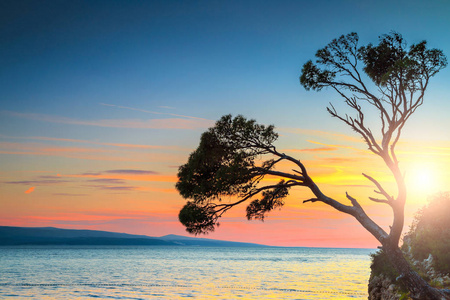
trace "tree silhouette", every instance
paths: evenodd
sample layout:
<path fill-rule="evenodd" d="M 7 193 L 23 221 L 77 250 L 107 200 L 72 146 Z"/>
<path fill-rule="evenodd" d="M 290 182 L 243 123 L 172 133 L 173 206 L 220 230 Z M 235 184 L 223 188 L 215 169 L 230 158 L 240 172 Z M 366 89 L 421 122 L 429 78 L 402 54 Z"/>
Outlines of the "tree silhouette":
<path fill-rule="evenodd" d="M 278 151 L 274 144 L 278 136 L 273 126 L 264 126 L 240 116 L 234 118 L 230 115 L 223 116 L 216 124 L 202 135 L 199 146 L 190 156 L 187 163 L 180 167 L 176 187 L 184 198 L 189 199 L 180 212 L 179 219 L 189 233 L 198 234 L 214 230 L 221 216 L 236 205 L 247 202 L 247 218 L 263 220 L 267 213 L 273 209 L 282 206 L 292 187 L 301 186 L 310 189 L 315 196 L 302 202 L 322 202 L 344 213 L 351 215 L 378 240 L 389 257 L 392 264 L 401 275 L 399 277 L 410 291 L 413 299 L 441 299 L 449 296 L 429 286 L 408 264 L 398 246 L 404 224 L 404 208 L 406 200 L 406 187 L 395 152 L 403 128 L 409 118 L 423 102 L 430 78 L 447 65 L 446 57 L 441 50 L 427 49 L 425 40 L 408 48 L 401 34 L 393 33 L 381 36 L 378 45 L 358 46 L 358 34 L 351 33 L 334 40 L 316 53 L 316 62 L 308 61 L 303 67 L 300 82 L 304 88 L 319 91 L 324 88 L 333 88 L 356 115 L 341 115 L 331 103 L 327 109 L 330 114 L 348 125 L 362 137 L 371 152 L 381 157 L 390 170 L 397 184 L 397 196 L 393 196 L 372 176 L 363 174 L 376 188 L 377 197 L 369 197 L 370 200 L 390 206 L 393 211 L 393 222 L 388 233 L 370 218 L 356 199 L 347 193 L 345 201 L 339 201 L 324 194 L 311 177 L 301 161 Z M 362 102 L 371 106 L 379 113 L 380 124 L 377 135 L 365 122 L 366 113 L 362 106 Z M 276 168 L 282 162 L 289 162 L 292 166 L 292 172 L 286 172 Z M 279 178 L 278 184 L 265 185 L 262 180 L 267 176 Z"/>

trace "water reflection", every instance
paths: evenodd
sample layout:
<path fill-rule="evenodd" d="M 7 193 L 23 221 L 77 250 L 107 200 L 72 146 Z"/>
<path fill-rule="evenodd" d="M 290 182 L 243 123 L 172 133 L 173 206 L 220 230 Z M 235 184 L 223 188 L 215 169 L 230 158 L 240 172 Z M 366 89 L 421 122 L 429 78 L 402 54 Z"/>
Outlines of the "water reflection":
<path fill-rule="evenodd" d="M 187 298 L 210 299 L 367 299 L 367 284 L 370 268 L 369 250 L 351 249 L 273 248 L 222 248 L 156 247 L 67 247 L 54 248 L 36 247 L 0 247 L 0 259 L 2 263 L 0 267 L 1 285 L 0 297 L 17 299 L 29 297 L 40 299 L 68 298 L 73 299 L 97 298 L 134 299 L 183 299 Z"/>

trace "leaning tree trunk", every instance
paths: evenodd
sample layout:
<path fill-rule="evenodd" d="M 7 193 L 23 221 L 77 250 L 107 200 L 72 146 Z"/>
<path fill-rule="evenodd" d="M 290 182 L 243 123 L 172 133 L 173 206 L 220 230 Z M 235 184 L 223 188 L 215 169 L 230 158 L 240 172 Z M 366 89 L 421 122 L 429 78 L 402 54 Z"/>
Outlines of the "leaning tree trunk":
<path fill-rule="evenodd" d="M 388 245 L 382 246 L 388 257 L 390 262 L 400 275 L 397 280 L 401 281 L 410 292 L 411 299 L 420 300 L 446 300 L 450 299 L 450 294 L 447 294 L 440 290 L 432 287 L 420 276 L 413 270 L 410 265 L 405 258 L 403 253 L 400 248 L 396 245 Z"/>

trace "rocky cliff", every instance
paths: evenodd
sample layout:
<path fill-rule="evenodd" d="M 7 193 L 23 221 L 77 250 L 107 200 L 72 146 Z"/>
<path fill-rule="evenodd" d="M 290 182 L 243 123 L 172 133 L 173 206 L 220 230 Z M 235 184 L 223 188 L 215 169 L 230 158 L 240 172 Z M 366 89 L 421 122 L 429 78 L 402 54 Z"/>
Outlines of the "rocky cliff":
<path fill-rule="evenodd" d="M 402 251 L 417 273 L 430 283 L 430 285 L 437 288 L 446 289 L 450 289 L 450 192 L 438 193 L 428 199 L 428 204 L 426 205 L 417 212 L 409 231 L 403 239 Z M 399 274 L 392 268 L 386 256 L 381 250 L 372 256 L 371 275 L 369 282 L 369 300 L 390 299 L 408 299 L 408 293 L 396 279 Z"/>
<path fill-rule="evenodd" d="M 410 299 L 407 295 L 407 291 L 402 288 L 396 281 L 391 271 L 380 272 L 380 266 L 374 266 L 374 264 L 381 264 L 386 262 L 374 261 L 373 265 L 371 266 L 372 270 L 368 286 L 369 300 L 389 300 Z M 422 276 L 433 286 L 440 288 L 450 288 L 450 274 L 447 274 L 436 271 L 433 266 L 434 262 L 434 258 L 431 254 L 425 259 L 421 261 L 414 259 L 410 250 L 411 249 L 408 244 L 404 248 L 406 248 L 405 255 L 412 264 L 418 273 Z M 407 239 L 405 243 L 408 243 Z"/>

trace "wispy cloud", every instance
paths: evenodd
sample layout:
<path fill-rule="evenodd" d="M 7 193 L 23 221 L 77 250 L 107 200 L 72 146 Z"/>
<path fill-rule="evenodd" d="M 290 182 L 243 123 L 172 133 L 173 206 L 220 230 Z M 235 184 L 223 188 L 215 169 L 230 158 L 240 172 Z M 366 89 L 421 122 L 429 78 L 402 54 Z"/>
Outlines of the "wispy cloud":
<path fill-rule="evenodd" d="M 159 115 L 165 115 L 179 117 L 191 119 L 202 120 L 211 121 L 206 119 L 197 117 L 184 115 L 171 113 L 167 113 L 152 111 L 142 109 L 118 105 L 104 103 L 100 103 L 100 105 L 112 107 L 129 110 L 142 112 L 150 114 Z M 172 107 L 164 106 L 160 106 L 160 108 L 173 109 L 175 109 Z"/>
<path fill-rule="evenodd" d="M 169 151 L 162 151 L 158 153 L 151 153 L 139 151 L 132 149 L 123 150 L 121 149 L 113 149 L 89 147 L 77 147 L 49 146 L 48 144 L 40 143 L 24 143 L 0 142 L 0 154 L 22 155 L 43 156 L 52 156 L 78 159 L 95 160 L 104 161 L 137 162 L 162 161 L 171 161 L 179 159 L 179 155 L 170 153 Z"/>
<path fill-rule="evenodd" d="M 61 175 L 59 173 L 57 176 L 51 175 L 45 175 L 39 176 L 39 178 L 48 179 L 57 179 L 57 180 L 61 179 Z"/>
<path fill-rule="evenodd" d="M 310 143 L 311 143 L 319 145 L 326 146 L 328 148 L 338 148 L 351 149 L 359 151 L 362 150 L 351 146 L 338 145 L 330 144 L 328 144 L 311 140 L 306 140 Z"/>
<path fill-rule="evenodd" d="M 49 185 L 65 183 L 70 182 L 66 180 L 52 180 L 46 179 L 48 180 L 34 180 L 16 181 L 9 181 L 3 182 L 8 184 L 27 185 Z"/>
<path fill-rule="evenodd" d="M 54 193 L 51 195 L 56 196 L 75 196 L 79 197 L 84 196 L 90 196 L 87 194 L 80 194 L 64 193 Z"/>
<path fill-rule="evenodd" d="M 362 139 L 358 137 L 346 135 L 344 134 L 325 131 L 297 128 L 278 128 L 280 132 L 284 132 L 288 133 L 301 135 L 306 136 L 324 137 L 327 138 L 335 140 L 350 142 L 359 143 L 364 143 Z"/>
<path fill-rule="evenodd" d="M 144 174 L 126 173 L 109 173 L 105 172 L 93 173 L 85 173 L 77 175 L 65 175 L 63 176 L 86 179 L 84 187 L 93 188 L 101 190 L 120 191 L 132 191 L 149 192 L 168 193 L 172 194 L 176 192 L 172 185 L 169 187 L 159 187 L 147 184 L 148 182 L 171 183 L 176 182 L 176 176 L 160 175 L 157 173 Z M 133 182 L 141 182 L 134 185 L 124 185 L 130 181 Z M 142 186 L 142 182 L 146 182 L 146 184 Z"/>
<path fill-rule="evenodd" d="M 57 156 L 71 158 L 101 160 L 124 161 L 131 161 L 132 158 L 120 156 L 116 158 L 110 154 L 116 154 L 117 152 L 107 149 L 72 147 L 66 147 L 56 146 L 50 147 L 46 144 L 30 143 L 22 143 L 0 142 L 0 153 L 5 154 L 23 155 L 44 156 Z"/>
<path fill-rule="evenodd" d="M 363 184 L 344 184 L 346 185 L 342 185 L 340 186 L 351 187 L 358 187 L 367 188 L 371 188 L 375 187 L 373 185 Z M 338 184 L 337 186 L 339 186 Z"/>
<path fill-rule="evenodd" d="M 105 151 L 101 149 L 91 148 L 71 147 L 47 147 L 49 148 L 44 148 L 40 150 L 44 152 L 48 152 L 55 153 L 60 152 L 79 153 L 101 153 L 105 152 Z"/>
<path fill-rule="evenodd" d="M 122 174 L 127 174 L 144 175 L 152 174 L 154 175 L 158 174 L 158 172 L 146 170 L 142 170 L 126 169 L 123 169 L 119 170 L 109 170 L 105 171 L 105 173 Z"/>
<path fill-rule="evenodd" d="M 91 176 L 89 177 L 94 176 L 98 176 L 102 174 L 101 172 L 86 172 L 79 175 L 84 176 Z"/>
<path fill-rule="evenodd" d="M 287 149 L 284 151 L 289 152 L 317 152 L 330 151 L 334 151 L 339 149 L 336 147 L 319 147 L 321 148 L 316 148 L 298 149 Z"/>
<path fill-rule="evenodd" d="M 23 113 L 7 111 L 2 111 L 2 113 L 12 116 L 33 120 L 54 123 L 68 124 L 73 125 L 96 126 L 101 127 L 122 128 L 145 129 L 197 129 L 206 128 L 211 126 L 215 123 L 213 121 L 199 118 L 188 118 L 183 115 L 184 119 L 180 118 L 152 119 L 143 120 L 137 119 L 112 119 L 90 120 L 83 120 L 65 117 L 50 115 L 31 113 Z"/>
<path fill-rule="evenodd" d="M 82 178 L 103 179 L 101 178 L 110 179 L 115 179 L 136 181 L 151 182 L 176 182 L 177 180 L 176 175 L 165 175 L 157 173 L 142 174 L 128 173 L 112 173 L 100 172 L 96 173 L 92 172 L 68 175 L 64 175 L 64 177 L 75 178 Z"/>
<path fill-rule="evenodd" d="M 88 144 L 104 146 L 120 147 L 125 148 L 151 149 L 179 150 L 185 150 L 177 146 L 152 145 L 129 144 L 123 143 L 115 143 L 101 142 L 85 140 L 75 139 L 62 138 L 44 137 L 40 136 L 34 137 L 33 136 L 29 137 L 16 137 L 10 136 L 0 135 L 0 138 L 9 139 L 32 140 L 46 141 L 65 142 Z"/>
<path fill-rule="evenodd" d="M 125 182 L 125 181 L 120 179 L 104 178 L 100 178 L 98 179 L 92 179 L 87 181 L 92 182 L 99 183 L 112 184 L 124 184 Z"/>
<path fill-rule="evenodd" d="M 321 158 L 320 162 L 317 163 L 333 164 L 340 165 L 344 163 L 354 164 L 355 163 L 362 162 L 364 161 L 362 157 L 357 157 L 354 156 L 350 157 L 331 157 Z"/>
<path fill-rule="evenodd" d="M 132 186 L 111 186 L 95 185 L 91 185 L 88 187 L 91 187 L 103 190 L 121 191 L 133 191 L 138 189 L 138 187 Z"/>

